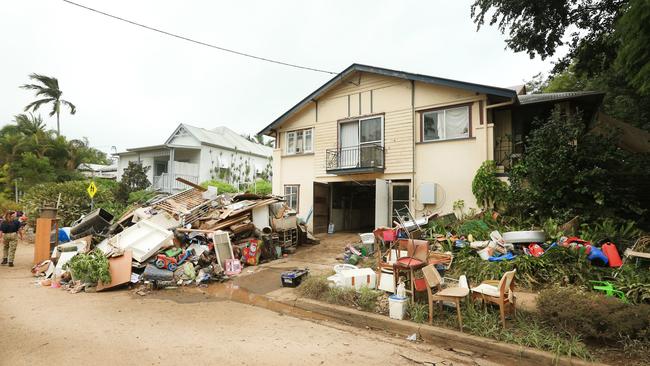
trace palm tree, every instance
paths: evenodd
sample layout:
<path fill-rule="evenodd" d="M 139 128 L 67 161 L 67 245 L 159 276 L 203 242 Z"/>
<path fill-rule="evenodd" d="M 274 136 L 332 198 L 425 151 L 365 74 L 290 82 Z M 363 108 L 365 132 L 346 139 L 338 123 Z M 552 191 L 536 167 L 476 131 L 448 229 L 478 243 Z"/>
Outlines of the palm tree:
<path fill-rule="evenodd" d="M 43 104 L 50 103 L 54 104 L 49 115 L 52 116 L 56 114 L 57 120 L 57 135 L 60 135 L 60 112 L 62 104 L 68 107 L 73 116 L 76 112 L 76 107 L 68 101 L 61 99 L 63 93 L 59 88 L 58 80 L 54 77 L 50 77 L 33 73 L 29 75 L 30 79 L 40 82 L 43 85 L 33 84 L 25 84 L 20 87 L 29 90 L 35 90 L 35 97 L 45 97 L 42 99 L 36 100 L 25 107 L 25 111 L 31 110 L 35 112 Z"/>
<path fill-rule="evenodd" d="M 19 131 L 26 135 L 34 135 L 40 133 L 45 133 L 45 124 L 42 119 L 40 115 L 35 116 L 34 114 L 30 113 L 30 115 L 23 114 L 19 114 L 14 117 L 14 121 L 17 126 Z"/>

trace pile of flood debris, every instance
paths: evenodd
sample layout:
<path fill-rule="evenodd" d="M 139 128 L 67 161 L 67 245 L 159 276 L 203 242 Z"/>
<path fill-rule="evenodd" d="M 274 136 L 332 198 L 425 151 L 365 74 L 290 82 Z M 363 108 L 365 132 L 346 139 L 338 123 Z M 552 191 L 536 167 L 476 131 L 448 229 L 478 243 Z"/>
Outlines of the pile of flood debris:
<path fill-rule="evenodd" d="M 83 217 L 70 227 L 58 229 L 47 243 L 35 243 L 35 254 L 42 245 L 49 245 L 51 256 L 35 265 L 32 272 L 41 278 L 39 282 L 42 286 L 62 287 L 71 291 L 99 291 L 130 283 L 142 294 L 151 289 L 187 285 L 203 285 L 215 281 L 221 282 L 240 274 L 244 267 L 282 258 L 294 252 L 299 244 L 318 244 L 317 240 L 308 232 L 306 224 L 285 203 L 282 197 L 247 193 L 239 194 L 219 194 L 214 186 L 206 188 L 185 182 L 193 187 L 182 192 L 157 198 L 128 212 L 116 220 L 106 210 L 98 209 Z"/>

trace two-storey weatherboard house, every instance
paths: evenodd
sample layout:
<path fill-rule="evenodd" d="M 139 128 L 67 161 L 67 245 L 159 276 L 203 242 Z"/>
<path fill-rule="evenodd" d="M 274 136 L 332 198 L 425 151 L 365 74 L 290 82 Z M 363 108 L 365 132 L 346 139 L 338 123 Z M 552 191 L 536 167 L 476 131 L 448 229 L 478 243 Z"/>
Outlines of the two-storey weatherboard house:
<path fill-rule="evenodd" d="M 502 88 L 363 65 L 353 64 L 309 95 L 266 127 L 260 132 L 277 139 L 273 155 L 273 192 L 286 197 L 287 201 L 316 233 L 324 232 L 331 222 L 336 230 L 359 231 L 392 224 L 396 209 L 407 206 L 416 214 L 453 212 L 454 201 L 463 200 L 466 208 L 477 207 L 470 186 L 476 171 L 485 160 L 497 160 L 500 167 L 507 166 L 516 154 L 520 142 L 533 117 L 561 102 L 577 103 L 589 107 L 600 102 L 603 93 L 578 93 L 531 99 L 525 93 L 525 88 Z"/>

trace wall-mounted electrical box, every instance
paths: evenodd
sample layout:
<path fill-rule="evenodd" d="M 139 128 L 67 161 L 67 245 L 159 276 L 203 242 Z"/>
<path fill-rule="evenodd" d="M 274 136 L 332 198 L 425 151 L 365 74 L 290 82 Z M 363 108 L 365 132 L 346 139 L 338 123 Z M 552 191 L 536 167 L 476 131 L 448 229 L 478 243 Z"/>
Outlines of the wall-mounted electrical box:
<path fill-rule="evenodd" d="M 436 204 L 437 184 L 432 182 L 426 182 L 419 185 L 418 191 L 418 201 L 422 204 Z"/>

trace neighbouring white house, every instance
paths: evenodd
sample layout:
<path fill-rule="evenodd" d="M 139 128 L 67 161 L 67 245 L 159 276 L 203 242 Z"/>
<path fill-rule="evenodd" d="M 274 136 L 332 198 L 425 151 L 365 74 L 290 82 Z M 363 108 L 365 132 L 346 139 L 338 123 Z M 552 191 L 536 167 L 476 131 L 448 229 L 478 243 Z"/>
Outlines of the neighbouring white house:
<path fill-rule="evenodd" d="M 80 173 L 86 177 L 91 178 L 98 178 L 115 180 L 117 176 L 117 171 L 118 169 L 117 162 L 114 162 L 109 165 L 86 163 L 82 163 L 76 168 Z"/>
<path fill-rule="evenodd" d="M 259 177 L 269 177 L 271 173 L 272 148 L 249 140 L 226 127 L 219 127 L 212 129 L 206 129 L 185 124 L 180 124 L 165 142 L 159 145 L 131 148 L 117 154 L 119 158 L 117 177 L 120 181 L 129 161 L 142 163 L 144 167 L 150 167 L 147 173 L 153 189 L 168 192 L 186 189 L 187 186 L 176 181 L 178 177 L 197 183 L 212 179 L 224 181 L 236 186 L 252 182 Z"/>

